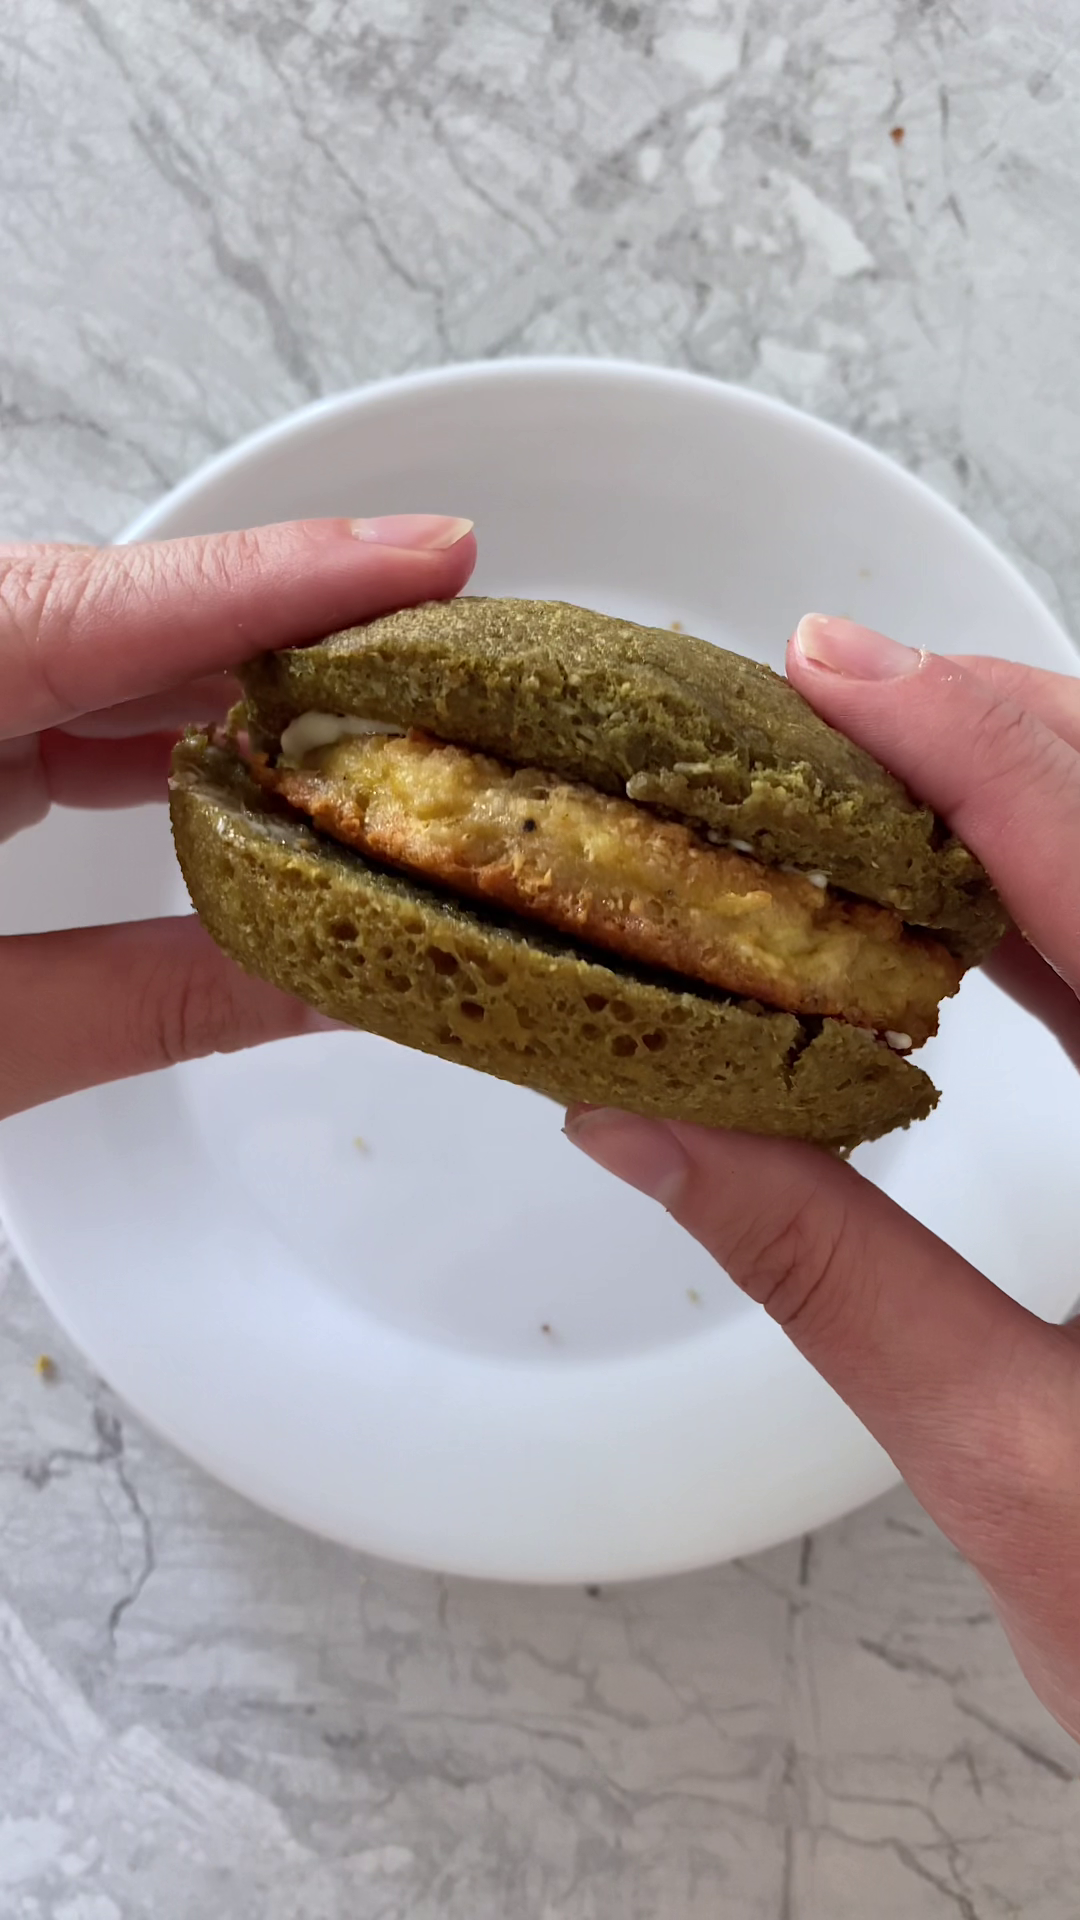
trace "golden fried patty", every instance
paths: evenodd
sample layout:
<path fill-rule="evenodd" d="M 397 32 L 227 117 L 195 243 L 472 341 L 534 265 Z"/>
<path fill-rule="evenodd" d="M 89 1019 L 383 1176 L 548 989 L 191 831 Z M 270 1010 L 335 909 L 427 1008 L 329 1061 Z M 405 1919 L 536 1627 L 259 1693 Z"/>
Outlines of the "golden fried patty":
<path fill-rule="evenodd" d="M 918 1046 L 936 1030 L 938 1001 L 958 988 L 963 965 L 934 939 L 908 931 L 893 911 L 836 897 L 828 887 L 795 873 L 772 869 L 730 848 L 710 845 L 691 829 L 621 800 L 534 769 L 513 769 L 482 755 L 416 734 L 345 739 L 309 753 L 297 770 L 255 758 L 255 777 L 309 817 L 320 830 L 376 859 L 476 899 L 492 901 L 614 953 L 797 1013 L 836 1016 Z"/>

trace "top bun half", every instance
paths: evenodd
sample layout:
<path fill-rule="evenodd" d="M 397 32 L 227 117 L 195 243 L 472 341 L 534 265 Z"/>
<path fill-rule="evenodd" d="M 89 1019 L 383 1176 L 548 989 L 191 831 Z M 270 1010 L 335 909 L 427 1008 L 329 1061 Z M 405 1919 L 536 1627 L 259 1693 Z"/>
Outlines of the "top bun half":
<path fill-rule="evenodd" d="M 465 597 L 396 612 L 313 645 L 261 655 L 241 672 L 252 746 L 274 753 L 287 726 L 306 711 L 351 715 L 427 732 L 518 765 L 539 767 L 628 798 L 747 848 L 763 861 L 823 872 L 834 887 L 893 909 L 909 924 L 930 929 L 968 963 L 984 958 L 1005 930 L 1006 916 L 983 868 L 969 850 L 873 758 L 823 721 L 789 683 L 766 666 L 688 635 L 640 626 L 562 603 Z"/>

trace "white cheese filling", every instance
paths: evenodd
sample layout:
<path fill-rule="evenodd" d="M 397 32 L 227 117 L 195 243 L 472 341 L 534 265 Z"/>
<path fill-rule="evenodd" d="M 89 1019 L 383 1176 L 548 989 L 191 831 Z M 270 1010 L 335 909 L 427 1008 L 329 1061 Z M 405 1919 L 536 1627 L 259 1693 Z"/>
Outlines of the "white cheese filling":
<path fill-rule="evenodd" d="M 285 728 L 281 736 L 280 751 L 284 764 L 295 769 L 301 767 L 307 754 L 319 748 L 331 746 L 348 737 L 361 737 L 379 734 L 401 734 L 405 730 L 391 723 L 358 716 L 337 715 L 318 711 L 310 711 L 300 715 Z"/>

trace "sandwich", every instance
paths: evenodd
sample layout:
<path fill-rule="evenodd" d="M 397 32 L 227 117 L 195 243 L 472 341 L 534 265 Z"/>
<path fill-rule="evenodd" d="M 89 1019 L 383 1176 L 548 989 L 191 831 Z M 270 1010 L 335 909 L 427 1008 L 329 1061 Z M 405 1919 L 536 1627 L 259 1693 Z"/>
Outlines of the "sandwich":
<path fill-rule="evenodd" d="M 187 733 L 174 752 L 170 807 L 176 849 L 194 907 L 215 940 L 236 962 L 338 1020 L 557 1098 L 813 1142 L 841 1152 L 929 1114 L 939 1095 L 909 1055 L 936 1031 L 940 1004 L 1005 931 L 1005 913 L 977 859 L 884 768 L 818 717 L 792 686 L 765 666 L 681 633 L 649 629 L 561 603 L 465 597 L 397 612 L 310 646 L 262 654 L 241 671 L 244 698 L 223 730 Z"/>

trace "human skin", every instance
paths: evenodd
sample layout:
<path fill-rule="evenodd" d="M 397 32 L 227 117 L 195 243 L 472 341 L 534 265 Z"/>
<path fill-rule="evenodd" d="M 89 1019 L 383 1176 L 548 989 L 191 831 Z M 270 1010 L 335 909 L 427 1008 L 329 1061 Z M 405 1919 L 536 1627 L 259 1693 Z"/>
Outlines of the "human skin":
<path fill-rule="evenodd" d="M 568 1137 L 601 1165 L 660 1202 L 773 1318 L 884 1446 L 918 1499 L 985 1581 L 1027 1680 L 1064 1728 L 1080 1740 L 1080 1323 L 1051 1327 L 1014 1301 L 849 1167 L 811 1147 L 580 1108 L 567 1115 Z M 882 761 L 980 856 L 1017 925 L 988 965 L 990 974 L 1054 1032 L 1075 1064 L 1080 1062 L 1080 680 L 980 657 L 933 657 L 839 619 L 810 615 L 802 620 L 788 650 L 788 676 L 819 713 Z M 1022 1142 L 1017 1142 L 1016 1184 L 1023 1189 Z"/>
<path fill-rule="evenodd" d="M 237 693 L 229 672 L 257 649 L 301 643 L 390 610 L 460 592 L 476 560 L 469 521 L 414 514 L 380 519 L 285 523 L 237 533 L 114 548 L 0 544 L 0 840 L 42 819 L 52 804 L 113 808 L 165 797 L 170 752 L 178 729 L 190 721 L 219 720 Z M 328 1023 L 272 987 L 243 974 L 217 948 L 193 916 L 0 939 L 0 1117 L 73 1091 L 202 1055 L 311 1031 Z"/>
<path fill-rule="evenodd" d="M 1029 1681 L 1063 1726 L 1080 1739 L 1080 1326 L 1047 1327 L 848 1168 L 811 1147 L 585 1109 L 568 1115 L 569 1136 L 594 1159 L 662 1202 L 776 1320 L 884 1445 L 919 1499 L 984 1578 Z M 41 819 L 52 803 L 111 808 L 163 797 L 171 745 L 182 724 L 219 719 L 235 693 L 229 672 L 255 649 L 301 643 L 390 609 L 460 592 L 476 559 L 469 523 L 431 515 L 296 523 L 198 539 L 106 549 L 0 544 L 0 840 Z M 1054 1032 L 1080 1067 L 1080 682 L 994 660 L 932 658 L 838 620 L 807 616 L 789 648 L 788 676 L 821 714 L 882 760 L 980 855 L 1026 939 L 1011 933 L 988 970 Z M 308 1009 L 235 968 L 189 915 L 166 920 L 0 939 L 0 1117 L 82 1087 L 324 1026 Z"/>

